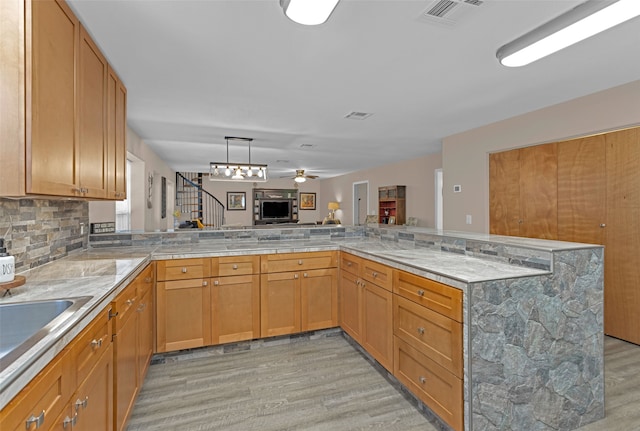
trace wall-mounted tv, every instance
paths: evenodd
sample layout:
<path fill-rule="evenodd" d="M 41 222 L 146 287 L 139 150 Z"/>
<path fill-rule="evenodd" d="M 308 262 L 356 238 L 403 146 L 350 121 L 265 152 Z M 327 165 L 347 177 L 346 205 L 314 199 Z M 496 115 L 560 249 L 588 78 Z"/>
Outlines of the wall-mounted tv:
<path fill-rule="evenodd" d="M 291 200 L 261 200 L 260 205 L 261 219 L 291 219 Z"/>

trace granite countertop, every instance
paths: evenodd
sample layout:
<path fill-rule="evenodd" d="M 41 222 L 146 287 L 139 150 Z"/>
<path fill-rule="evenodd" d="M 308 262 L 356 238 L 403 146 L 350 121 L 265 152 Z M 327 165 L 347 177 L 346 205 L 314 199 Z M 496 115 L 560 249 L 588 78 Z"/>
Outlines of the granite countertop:
<path fill-rule="evenodd" d="M 74 253 L 67 257 L 21 273 L 27 277 L 27 284 L 12 290 L 12 296 L 0 297 L 0 303 L 91 296 L 90 300 L 64 324 L 51 333 L 0 373 L 0 409 L 4 406 L 78 334 L 89 324 L 144 267 L 149 260 L 257 254 L 319 251 L 340 249 L 424 276 L 433 274 L 452 281 L 450 284 L 460 288 L 466 284 L 481 281 L 548 274 L 549 271 L 513 265 L 501 262 L 423 248 L 408 248 L 396 242 L 362 238 L 339 240 L 239 241 L 226 243 L 210 242 L 142 247 L 95 248 Z"/>

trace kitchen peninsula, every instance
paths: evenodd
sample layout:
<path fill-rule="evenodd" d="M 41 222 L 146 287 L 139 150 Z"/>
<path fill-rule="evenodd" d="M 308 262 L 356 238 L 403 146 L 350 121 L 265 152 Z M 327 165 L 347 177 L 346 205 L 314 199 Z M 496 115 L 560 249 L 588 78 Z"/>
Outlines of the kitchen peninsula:
<path fill-rule="evenodd" d="M 571 430 L 604 417 L 603 328 L 603 250 L 601 246 L 402 227 L 305 227 L 298 228 L 103 235 L 91 236 L 91 249 L 26 272 L 27 284 L 15 290 L 13 297 L 3 299 L 0 303 L 84 295 L 93 297 L 76 323 L 56 333 L 16 366 L 3 371 L 0 404 L 2 408 L 77 334 L 150 262 L 177 259 L 335 251 L 388 269 L 393 278 L 386 280 L 395 302 L 401 300 L 403 286 L 423 279 L 460 293 L 461 302 L 461 411 L 459 421 L 449 425 L 453 429 L 475 430 L 496 429 L 532 429 Z M 397 370 L 403 349 L 395 347 L 396 362 L 389 372 Z M 395 346 L 403 342 L 395 338 Z"/>

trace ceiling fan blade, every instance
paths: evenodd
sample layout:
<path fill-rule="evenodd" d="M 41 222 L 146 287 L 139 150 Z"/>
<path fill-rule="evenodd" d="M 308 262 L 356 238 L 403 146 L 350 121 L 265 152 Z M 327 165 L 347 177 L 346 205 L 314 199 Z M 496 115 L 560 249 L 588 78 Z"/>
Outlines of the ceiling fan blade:
<path fill-rule="evenodd" d="M 315 179 L 319 177 L 316 175 L 305 175 L 305 177 L 311 179 Z"/>

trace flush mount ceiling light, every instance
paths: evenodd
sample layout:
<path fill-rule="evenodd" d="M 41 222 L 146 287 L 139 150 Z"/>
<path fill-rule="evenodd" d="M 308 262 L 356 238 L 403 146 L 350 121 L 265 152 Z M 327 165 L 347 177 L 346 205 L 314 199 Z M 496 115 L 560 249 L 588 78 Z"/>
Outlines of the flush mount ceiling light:
<path fill-rule="evenodd" d="M 294 22 L 305 25 L 318 25 L 326 22 L 336 6 L 339 0 L 280 0 L 280 5 L 283 9 L 286 16 Z"/>
<path fill-rule="evenodd" d="M 615 26 L 640 15 L 640 0 L 588 0 L 554 19 L 502 47 L 495 54 L 502 65 L 510 67 L 516 67 L 523 66 Z"/>
<path fill-rule="evenodd" d="M 267 182 L 267 164 L 256 164 L 251 162 L 251 143 L 254 139 L 248 138 L 226 136 L 227 158 L 227 162 L 210 162 L 210 172 L 209 179 L 212 181 L 239 181 L 250 180 L 254 182 Z M 248 163 L 233 163 L 229 162 L 229 140 L 244 142 L 248 142 Z"/>

